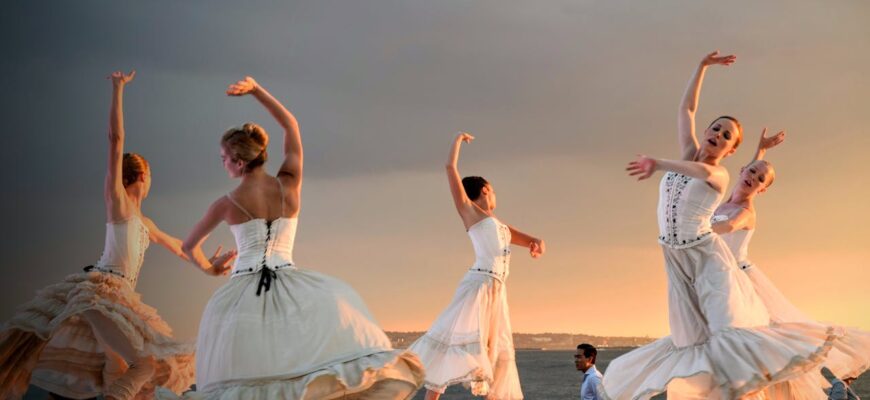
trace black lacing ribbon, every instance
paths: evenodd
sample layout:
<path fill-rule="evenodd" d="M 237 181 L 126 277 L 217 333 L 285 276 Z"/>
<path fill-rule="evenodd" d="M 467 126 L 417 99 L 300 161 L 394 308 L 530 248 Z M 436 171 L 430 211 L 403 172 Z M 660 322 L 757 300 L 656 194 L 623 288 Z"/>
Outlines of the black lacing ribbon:
<path fill-rule="evenodd" d="M 272 281 L 273 279 L 277 279 L 277 273 L 273 270 L 269 268 L 264 266 L 261 270 L 260 277 L 256 293 L 257 297 L 261 295 L 261 291 L 263 292 L 267 292 L 270 290 Z"/>

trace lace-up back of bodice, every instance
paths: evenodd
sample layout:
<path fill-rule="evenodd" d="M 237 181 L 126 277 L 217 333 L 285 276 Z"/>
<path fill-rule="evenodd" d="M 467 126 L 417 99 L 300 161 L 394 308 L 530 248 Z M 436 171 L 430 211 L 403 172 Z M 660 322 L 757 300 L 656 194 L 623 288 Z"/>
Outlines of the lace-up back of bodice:
<path fill-rule="evenodd" d="M 135 215 L 124 221 L 107 223 L 105 244 L 103 253 L 99 260 L 94 266 L 96 270 L 113 274 L 123 278 L 135 287 L 144 259 L 144 255 L 150 243 L 148 230 L 139 216 Z"/>
<path fill-rule="evenodd" d="M 493 217 L 487 217 L 470 227 L 468 231 L 475 251 L 475 262 L 469 271 L 489 274 L 501 280 L 506 279 L 509 273 L 511 233 L 508 227 Z"/>
<path fill-rule="evenodd" d="M 267 221 L 263 219 L 253 219 L 239 224 L 231 225 L 230 228 L 235 238 L 238 254 L 233 270 L 233 276 L 254 273 L 265 267 L 272 269 L 293 264 L 292 255 L 294 245 L 298 218 L 281 218 L 271 221 Z"/>
<path fill-rule="evenodd" d="M 246 209 L 228 194 L 226 198 L 248 216 L 248 221 L 230 226 L 235 238 L 237 249 L 237 260 L 233 267 L 232 277 L 260 273 L 260 280 L 256 292 L 257 296 L 270 290 L 272 281 L 278 277 L 276 271 L 289 268 L 294 268 L 292 257 L 298 218 L 283 217 L 286 213 L 283 196 L 284 190 L 280 180 L 277 180 L 279 188 L 281 211 L 280 217 L 270 221 L 264 218 L 256 218 Z"/>

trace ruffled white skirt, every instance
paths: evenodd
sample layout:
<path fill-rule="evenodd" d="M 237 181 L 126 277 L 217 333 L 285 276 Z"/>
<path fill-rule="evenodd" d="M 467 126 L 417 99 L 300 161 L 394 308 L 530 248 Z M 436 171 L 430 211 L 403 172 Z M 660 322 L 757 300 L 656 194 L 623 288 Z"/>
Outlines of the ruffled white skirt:
<path fill-rule="evenodd" d="M 710 239 L 690 248 L 682 249 L 664 248 L 668 284 L 669 316 L 671 335 L 630 352 L 612 361 L 608 367 L 602 383 L 606 399 L 646 399 L 667 390 L 669 399 L 717 399 L 764 398 L 777 388 L 775 384 L 802 378 L 806 373 L 822 364 L 833 346 L 844 336 L 843 330 L 811 322 L 774 322 L 747 275 L 740 271 L 730 251 L 718 236 L 712 235 Z"/>
<path fill-rule="evenodd" d="M 482 273 L 468 272 L 460 283 L 450 304 L 438 317 L 426 334 L 411 345 L 408 349 L 418 354 L 426 370 L 425 387 L 442 394 L 448 385 L 460 383 L 471 389 L 473 394 L 484 396 L 488 399 L 511 400 L 523 398 L 516 365 L 505 283 L 493 277 Z"/>
<path fill-rule="evenodd" d="M 823 364 L 831 370 L 837 377 L 857 377 L 870 368 L 870 333 L 856 328 L 842 328 L 843 336 L 834 343 Z M 816 322 L 792 304 L 769 279 L 759 267 L 747 262 L 740 262 L 740 267 L 750 279 L 757 294 L 766 306 L 772 321 L 783 324 L 792 323 L 804 323 L 815 324 Z M 821 374 L 818 368 L 814 368 L 801 377 L 780 384 L 767 396 L 772 399 L 827 399 L 827 395 L 821 389 L 831 385 Z"/>
<path fill-rule="evenodd" d="M 416 356 L 411 353 L 392 349 L 390 342 L 357 293 L 342 281 L 314 271 L 291 268 L 278 271 L 268 290 L 257 296 L 260 274 L 236 276 L 215 292 L 205 309 L 200 325 L 197 347 L 197 393 L 186 393 L 187 398 L 226 399 L 303 399 L 361 398 L 404 399 L 413 395 L 422 383 L 423 370 Z M 161 392 L 158 397 L 171 398 L 170 394 Z"/>
<path fill-rule="evenodd" d="M 34 299 L 22 306 L 0 333 L 0 357 L 3 361 L 0 371 L 0 393 L 11 398 L 22 396 L 30 383 L 68 398 L 92 398 L 100 394 L 116 379 L 125 373 L 128 366 L 120 356 L 105 349 L 82 314 L 87 311 L 97 311 L 114 323 L 140 356 L 156 356 L 158 368 L 151 380 L 144 385 L 136 399 L 152 399 L 155 386 L 162 386 L 176 392 L 188 389 L 193 382 L 194 368 L 193 344 L 175 342 L 170 326 L 157 314 L 155 309 L 141 302 L 140 296 L 119 276 L 99 272 L 70 274 L 63 282 L 41 289 Z"/>

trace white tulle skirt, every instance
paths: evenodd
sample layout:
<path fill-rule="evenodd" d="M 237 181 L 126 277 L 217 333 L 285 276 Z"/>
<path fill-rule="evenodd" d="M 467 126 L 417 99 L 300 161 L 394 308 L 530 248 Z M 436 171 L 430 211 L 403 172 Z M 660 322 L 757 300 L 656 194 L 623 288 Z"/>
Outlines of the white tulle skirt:
<path fill-rule="evenodd" d="M 856 328 L 842 328 L 843 335 L 839 340 L 835 341 L 823 364 L 831 370 L 837 377 L 857 377 L 870 368 L 870 333 Z M 757 294 L 766 306 L 772 321 L 782 324 L 795 323 L 807 323 L 812 324 L 816 322 L 792 304 L 770 280 L 760 268 L 749 262 L 740 262 L 740 267 L 750 279 Z M 827 395 L 822 391 L 822 387 L 829 387 L 830 383 L 820 374 L 820 367 L 811 369 L 804 376 L 778 384 L 767 397 L 774 399 L 827 399 Z"/>
<path fill-rule="evenodd" d="M 69 275 L 63 282 L 49 286 L 39 291 L 34 299 L 22 306 L 0 333 L 0 384 L 0 392 L 3 398 L 14 398 L 24 395 L 29 383 L 68 398 L 91 398 L 103 393 L 108 386 L 126 372 L 128 366 L 120 356 L 108 350 L 98 339 L 92 327 L 82 316 L 87 311 L 98 311 L 115 325 L 140 356 L 153 356 L 157 358 L 157 371 L 136 396 L 137 399 L 153 399 L 155 386 L 162 386 L 176 392 L 187 390 L 193 382 L 194 368 L 193 345 L 176 341 L 169 326 L 157 313 L 155 309 L 143 303 L 140 297 L 124 279 L 107 273 L 89 272 Z"/>
<path fill-rule="evenodd" d="M 413 395 L 422 383 L 423 370 L 416 356 L 411 353 L 392 349 L 390 342 L 357 293 L 342 281 L 314 271 L 290 268 L 277 271 L 269 290 L 257 295 L 260 274 L 237 276 L 216 291 L 207 305 L 201 320 L 197 346 L 197 393 L 186 393 L 187 398 L 222 399 L 330 399 L 338 398 L 405 399 Z M 170 393 L 159 393 L 161 398 L 173 398 Z"/>
<path fill-rule="evenodd" d="M 476 395 L 486 396 L 487 399 L 512 400 L 523 398 L 516 365 L 505 283 L 484 273 L 468 272 L 460 283 L 450 304 L 436 319 L 427 333 L 411 345 L 408 349 L 418 354 L 426 370 L 425 385 L 427 389 L 443 393 L 447 386 L 462 383 Z"/>
<path fill-rule="evenodd" d="M 669 316 L 671 335 L 630 352 L 612 361 L 608 367 L 602 383 L 605 399 L 646 399 L 667 390 L 669 399 L 711 399 L 764 398 L 782 387 L 775 384 L 803 378 L 805 374 L 821 365 L 831 350 L 844 336 L 844 330 L 809 321 L 793 322 L 773 322 L 764 303 L 749 278 L 740 270 L 725 243 L 716 235 L 693 247 L 682 249 L 664 248 L 668 286 Z"/>

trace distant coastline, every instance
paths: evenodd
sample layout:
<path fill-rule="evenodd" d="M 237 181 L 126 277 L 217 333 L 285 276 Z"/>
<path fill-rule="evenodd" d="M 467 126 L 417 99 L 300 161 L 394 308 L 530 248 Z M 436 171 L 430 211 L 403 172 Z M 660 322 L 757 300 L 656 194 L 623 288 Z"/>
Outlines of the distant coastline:
<path fill-rule="evenodd" d="M 600 336 L 581 334 L 555 333 L 537 333 L 533 334 L 523 333 L 513 333 L 514 346 L 518 350 L 571 350 L 576 348 L 577 344 L 588 343 L 600 348 L 632 348 L 641 346 L 654 341 L 658 338 L 644 337 Z M 426 332 L 396 332 L 388 331 L 387 334 L 395 348 L 406 348 Z"/>

